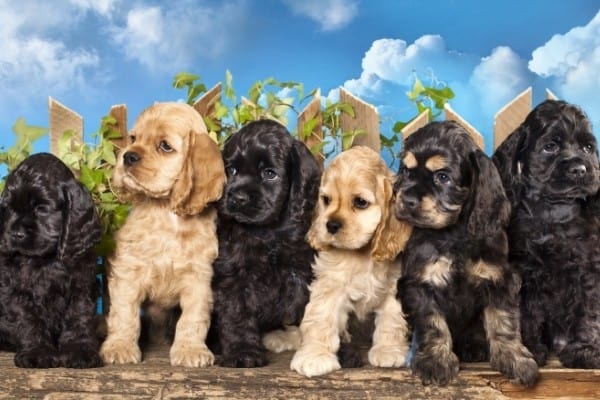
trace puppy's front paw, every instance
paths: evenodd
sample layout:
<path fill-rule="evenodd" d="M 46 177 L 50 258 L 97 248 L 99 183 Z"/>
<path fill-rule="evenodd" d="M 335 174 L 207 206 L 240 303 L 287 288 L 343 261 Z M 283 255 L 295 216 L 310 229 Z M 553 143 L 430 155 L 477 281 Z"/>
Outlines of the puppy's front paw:
<path fill-rule="evenodd" d="M 449 351 L 448 352 L 436 353 L 417 353 L 412 366 L 414 373 L 418 375 L 424 385 L 435 384 L 445 386 L 458 376 L 459 366 L 459 361 L 457 356 L 453 352 Z"/>
<path fill-rule="evenodd" d="M 291 361 L 290 368 L 303 375 L 308 377 L 319 376 L 340 369 L 341 366 L 335 354 L 331 353 L 325 348 L 316 349 L 300 348 L 294 355 Z"/>
<path fill-rule="evenodd" d="M 531 352 L 538 366 L 543 366 L 546 364 L 549 351 L 547 346 L 543 344 L 539 343 L 531 345 L 527 345 L 528 350 Z"/>
<path fill-rule="evenodd" d="M 599 369 L 600 367 L 600 348 L 588 343 L 571 343 L 564 347 L 558 354 L 559 359 L 563 365 L 568 368 Z"/>
<path fill-rule="evenodd" d="M 370 364 L 374 366 L 390 368 L 393 367 L 401 367 L 405 365 L 408 349 L 407 347 L 383 345 L 375 345 L 369 350 L 368 357 Z"/>
<path fill-rule="evenodd" d="M 202 344 L 201 345 L 190 343 L 176 343 L 171 347 L 170 354 L 170 361 L 172 366 L 199 367 L 203 367 L 211 365 L 214 363 L 214 356 L 207 346 Z"/>
<path fill-rule="evenodd" d="M 68 368 L 93 368 L 102 366 L 103 362 L 98 351 L 94 346 L 87 344 L 73 344 L 62 347 L 59 358 L 60 362 L 60 366 Z"/>
<path fill-rule="evenodd" d="M 22 368 L 52 368 L 59 367 L 59 360 L 58 355 L 55 349 L 49 346 L 40 346 L 32 348 L 20 350 L 15 353 L 14 360 L 15 366 Z"/>
<path fill-rule="evenodd" d="M 533 385 L 537 380 L 539 376 L 538 364 L 526 348 L 523 345 L 521 348 L 513 350 L 512 349 L 499 352 L 491 355 L 490 360 L 491 367 L 507 376 L 516 383 L 529 387 Z"/>
<path fill-rule="evenodd" d="M 100 355 L 103 361 L 108 364 L 114 364 L 137 363 L 141 362 L 141 352 L 137 343 L 118 339 L 114 340 L 109 338 L 102 344 L 100 351 Z"/>
<path fill-rule="evenodd" d="M 265 353 L 262 349 L 248 347 L 246 349 L 224 353 L 217 358 L 217 362 L 220 366 L 234 368 L 252 368 L 265 366 L 267 363 L 267 359 Z"/>
<path fill-rule="evenodd" d="M 298 349 L 301 343 L 301 333 L 298 327 L 294 326 L 290 326 L 283 330 L 277 330 L 269 332 L 263 336 L 262 342 L 266 349 L 273 352 L 278 353 L 285 351 Z"/>

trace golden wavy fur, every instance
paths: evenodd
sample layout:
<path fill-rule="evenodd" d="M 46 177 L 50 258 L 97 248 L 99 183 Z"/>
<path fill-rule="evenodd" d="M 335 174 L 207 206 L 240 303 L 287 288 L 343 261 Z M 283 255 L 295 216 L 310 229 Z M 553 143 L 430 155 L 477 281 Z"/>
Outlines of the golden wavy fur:
<path fill-rule="evenodd" d="M 142 360 L 138 342 L 140 331 L 139 307 L 147 304 L 146 313 L 159 320 L 169 308 L 179 304 L 182 310 L 176 329 L 174 341 L 170 351 L 171 365 L 205 366 L 213 363 L 214 357 L 205 344 L 212 306 L 212 295 L 210 287 L 212 276 L 212 263 L 218 252 L 216 229 L 216 209 L 210 204 L 220 198 L 225 181 L 224 167 L 218 147 L 210 138 L 201 116 L 191 106 L 181 103 L 156 103 L 140 115 L 129 135 L 130 143 L 119 156 L 113 179 L 114 187 L 134 204 L 125 224 L 116 234 L 116 251 L 109 261 L 108 285 L 110 300 L 110 308 L 107 321 L 108 335 L 101 348 L 101 355 L 106 363 L 135 363 Z"/>
<path fill-rule="evenodd" d="M 340 347 L 340 338 L 348 342 L 349 336 L 346 327 L 350 312 L 354 312 L 360 321 L 370 313 L 376 314 L 372 346 L 368 354 L 369 364 L 382 367 L 398 367 L 404 365 L 409 346 L 407 339 L 408 331 L 400 303 L 396 299 L 396 284 L 402 270 L 396 259 L 411 234 L 411 227 L 397 220 L 393 214 L 392 174 L 378 153 L 366 147 L 358 146 L 339 154 L 327 168 L 322 177 L 319 202 L 312 225 L 307 236 L 310 243 L 319 253 L 313 265 L 315 279 L 311 286 L 311 295 L 300 327 L 302 343 L 291 361 L 291 368 L 306 376 L 322 375 L 342 367 L 336 355 Z"/>

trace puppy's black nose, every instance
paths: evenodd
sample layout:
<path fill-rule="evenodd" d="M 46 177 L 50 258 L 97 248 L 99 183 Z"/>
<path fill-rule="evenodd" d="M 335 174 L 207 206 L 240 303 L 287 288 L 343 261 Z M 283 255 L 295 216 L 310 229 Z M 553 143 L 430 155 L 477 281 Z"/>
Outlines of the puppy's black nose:
<path fill-rule="evenodd" d="M 124 163 L 127 166 L 131 166 L 138 162 L 141 158 L 139 154 L 135 152 L 129 151 L 123 155 Z"/>
<path fill-rule="evenodd" d="M 403 208 L 407 209 L 408 210 L 416 210 L 419 205 L 419 200 L 415 197 L 406 195 L 402 195 L 402 202 Z"/>
<path fill-rule="evenodd" d="M 249 201 L 249 197 L 246 193 L 240 192 L 234 192 L 229 195 L 230 202 L 231 201 L 237 205 L 244 205 L 248 203 Z"/>
<path fill-rule="evenodd" d="M 340 221 L 336 220 L 331 220 L 326 223 L 326 226 L 327 230 L 330 234 L 334 234 L 337 233 L 340 228 L 342 227 L 342 223 Z"/>
<path fill-rule="evenodd" d="M 577 164 L 569 167 L 568 171 L 568 175 L 572 178 L 580 178 L 584 176 L 586 174 L 587 170 L 584 164 Z"/>

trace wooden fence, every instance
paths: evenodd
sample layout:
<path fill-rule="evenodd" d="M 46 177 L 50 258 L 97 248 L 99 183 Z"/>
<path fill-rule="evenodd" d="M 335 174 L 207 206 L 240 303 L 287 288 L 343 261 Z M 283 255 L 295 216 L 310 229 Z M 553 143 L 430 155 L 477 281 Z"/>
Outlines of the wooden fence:
<path fill-rule="evenodd" d="M 359 129 L 366 131 L 366 135 L 355 136 L 354 145 L 365 145 L 379 151 L 381 147 L 379 129 L 379 117 L 375 107 L 354 96 L 343 88 L 340 88 L 340 101 L 351 105 L 356 113 L 354 118 L 346 114 L 342 114 L 340 120 L 341 131 L 347 132 Z M 493 144 L 494 150 L 515 128 L 520 125 L 532 108 L 532 88 L 530 87 L 521 93 L 497 112 L 494 119 Z M 54 154 L 58 154 L 58 140 L 66 130 L 73 130 L 81 140 L 83 136 L 83 119 L 79 114 L 63 105 L 51 97 L 49 103 L 49 113 L 50 151 Z M 312 100 L 297 117 L 297 131 L 301 133 L 306 123 L 316 117 L 317 123 L 311 134 L 305 141 L 308 147 L 312 148 L 323 140 L 323 126 L 321 116 L 321 93 L 317 91 Z M 215 104 L 221 97 L 221 84 L 217 84 L 192 105 L 201 115 L 208 115 L 214 110 Z M 469 132 L 479 146 L 484 150 L 484 138 L 480 133 L 447 104 L 444 111 L 444 119 L 457 121 Z M 127 110 L 126 105 L 113 105 L 108 112 L 117 122 L 115 128 L 121 132 L 124 138 L 127 136 Z M 407 125 L 401 132 L 403 139 L 430 122 L 428 112 L 423 112 Z M 545 98 L 556 99 L 553 93 L 547 90 Z M 325 162 L 323 155 L 319 153 L 318 158 L 321 165 Z M 122 146 L 123 141 L 116 141 L 117 146 Z"/>

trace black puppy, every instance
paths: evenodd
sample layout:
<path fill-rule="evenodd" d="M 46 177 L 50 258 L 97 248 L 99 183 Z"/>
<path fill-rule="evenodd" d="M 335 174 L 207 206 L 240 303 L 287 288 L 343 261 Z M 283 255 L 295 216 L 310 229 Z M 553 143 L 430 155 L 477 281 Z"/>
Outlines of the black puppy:
<path fill-rule="evenodd" d="M 299 324 L 309 297 L 308 285 L 312 279 L 311 263 L 315 254 L 304 238 L 311 224 L 312 212 L 317 201 L 320 176 L 320 169 L 314 157 L 303 143 L 294 139 L 284 126 L 274 121 L 262 120 L 249 123 L 227 141 L 224 147 L 223 156 L 227 174 L 227 183 L 218 210 L 219 255 L 215 261 L 212 285 L 214 300 L 214 318 L 212 327 L 218 336 L 220 348 L 214 348 L 219 365 L 230 367 L 256 367 L 265 365 L 267 361 L 262 338 L 263 334 L 286 326 Z"/>
<path fill-rule="evenodd" d="M 9 174 L 0 201 L 0 348 L 17 352 L 14 359 L 16 366 L 30 368 L 64 367 L 81 368 L 97 367 L 103 365 L 98 353 L 99 343 L 95 337 L 96 257 L 94 246 L 100 241 L 101 229 L 99 219 L 90 194 L 75 178 L 70 170 L 56 156 L 43 153 L 30 156 Z"/>
<path fill-rule="evenodd" d="M 538 377 L 538 368 L 530 353 L 521 342 L 519 327 L 518 293 L 520 285 L 519 275 L 508 264 L 506 228 L 510 209 L 498 173 L 491 160 L 478 148 L 465 129 L 455 122 L 431 122 L 407 138 L 403 147 L 401 167 L 394 188 L 396 192 L 396 217 L 407 222 L 415 227 L 402 256 L 403 274 L 398 283 L 398 293 L 417 342 L 412 368 L 424 384 L 435 383 L 444 385 L 456 377 L 459 369 L 459 356 L 461 361 L 482 361 L 489 358 L 493 368 L 524 385 L 532 385 Z"/>
<path fill-rule="evenodd" d="M 597 146 L 589 121 L 581 109 L 563 101 L 547 100 L 532 110 L 523 123 L 502 143 L 493 156 L 513 207 L 509 230 L 510 244 L 510 263 L 522 273 L 521 308 L 523 341 L 534 355 L 538 364 L 544 365 L 550 350 L 554 350 L 565 367 L 578 368 L 600 368 L 600 210 L 598 203 L 599 177 L 600 173 Z"/>

